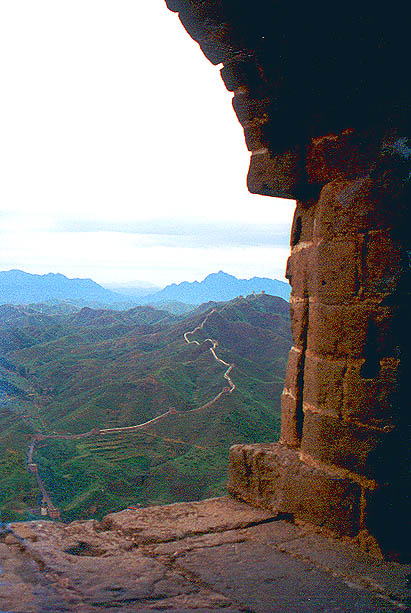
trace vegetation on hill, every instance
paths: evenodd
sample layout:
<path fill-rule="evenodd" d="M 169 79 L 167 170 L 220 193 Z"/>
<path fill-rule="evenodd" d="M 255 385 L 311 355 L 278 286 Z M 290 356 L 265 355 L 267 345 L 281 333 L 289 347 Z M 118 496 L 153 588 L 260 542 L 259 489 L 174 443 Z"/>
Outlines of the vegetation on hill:
<path fill-rule="evenodd" d="M 226 303 L 208 303 L 186 315 L 176 315 L 149 307 L 138 307 L 125 311 L 26 306 L 0 306 L 0 497 L 5 518 L 25 519 L 35 516 L 41 500 L 33 475 L 27 472 L 27 451 L 33 435 L 66 435 L 96 430 L 86 438 L 48 439 L 37 441 L 33 457 L 53 501 L 62 511 L 63 519 L 94 517 L 129 506 L 200 499 L 222 493 L 225 489 L 228 449 L 233 443 L 274 441 L 279 437 L 280 399 L 290 339 L 287 302 L 269 295 L 253 295 Z M 236 386 L 233 394 L 225 393 L 214 403 L 200 410 L 227 385 L 223 377 L 225 367 L 213 358 L 207 338 L 217 340 L 217 357 L 234 366 L 230 374 Z M 96 431 L 139 424 L 165 413 L 164 417 L 140 430 L 107 434 Z M 200 344 L 187 344 L 184 334 L 197 328 L 214 308 L 204 326 L 189 337 Z"/>

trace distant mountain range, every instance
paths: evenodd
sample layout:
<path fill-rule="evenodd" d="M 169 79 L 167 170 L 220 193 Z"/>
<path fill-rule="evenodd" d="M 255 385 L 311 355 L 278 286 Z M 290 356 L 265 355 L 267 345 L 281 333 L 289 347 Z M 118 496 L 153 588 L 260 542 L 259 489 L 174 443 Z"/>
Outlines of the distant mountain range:
<path fill-rule="evenodd" d="M 163 289 L 147 297 L 143 302 L 153 304 L 166 301 L 177 301 L 189 304 L 197 305 L 211 300 L 222 301 L 230 300 L 240 295 L 248 295 L 254 292 L 258 294 L 264 292 L 268 294 L 280 297 L 288 301 L 290 294 L 290 287 L 288 283 L 266 278 L 254 277 L 250 279 L 239 279 L 220 270 L 218 273 L 213 273 L 209 275 L 202 281 L 186 282 L 168 285 Z"/>
<path fill-rule="evenodd" d="M 70 279 L 63 275 L 51 273 L 44 275 L 31 274 L 18 270 L 0 271 L 0 304 L 24 304 L 68 302 L 82 306 L 110 306 L 114 308 L 127 308 L 140 304 L 152 304 L 167 309 L 167 304 L 178 303 L 197 305 L 211 300 L 225 301 L 241 295 L 263 292 L 289 300 L 290 290 L 288 283 L 266 278 L 239 279 L 222 271 L 208 275 L 203 281 L 185 282 L 170 285 L 152 294 L 152 288 L 147 288 L 147 295 L 141 296 L 141 288 L 133 294 L 130 287 L 119 286 L 116 292 L 103 287 L 90 279 Z"/>
<path fill-rule="evenodd" d="M 104 288 L 90 279 L 70 279 L 63 275 L 51 273 L 44 275 L 39 275 L 27 273 L 20 270 L 0 271 L 0 304 L 22 304 L 69 301 L 83 305 L 91 303 L 110 305 L 127 301 L 124 296 Z"/>

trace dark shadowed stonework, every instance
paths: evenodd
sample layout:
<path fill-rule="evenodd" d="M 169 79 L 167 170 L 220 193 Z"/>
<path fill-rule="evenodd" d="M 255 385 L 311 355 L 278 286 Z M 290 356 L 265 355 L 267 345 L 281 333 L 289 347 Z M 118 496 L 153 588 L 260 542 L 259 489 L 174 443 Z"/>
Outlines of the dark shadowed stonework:
<path fill-rule="evenodd" d="M 291 514 L 357 538 L 366 548 L 398 558 L 410 553 L 410 356 L 408 315 L 410 303 L 410 255 L 411 93 L 409 70 L 410 13 L 400 4 L 342 3 L 282 3 L 265 0 L 165 0 L 213 64 L 223 63 L 221 74 L 227 88 L 234 93 L 233 104 L 251 154 L 248 187 L 251 192 L 271 196 L 285 196 L 297 198 L 287 275 L 292 286 L 291 307 L 293 339 L 283 397 L 282 433 L 280 444 L 236 446 L 231 450 L 230 492 L 245 501 L 276 511 Z"/>

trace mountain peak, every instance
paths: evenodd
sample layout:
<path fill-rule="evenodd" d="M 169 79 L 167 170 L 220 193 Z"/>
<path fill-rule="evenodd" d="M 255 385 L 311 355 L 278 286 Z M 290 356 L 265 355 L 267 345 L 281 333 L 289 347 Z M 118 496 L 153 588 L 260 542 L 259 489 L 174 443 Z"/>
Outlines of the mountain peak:
<path fill-rule="evenodd" d="M 144 302 L 154 304 L 158 302 L 174 300 L 190 304 L 199 304 L 210 301 L 225 301 L 230 300 L 240 295 L 247 295 L 253 293 L 259 293 L 263 292 L 289 300 L 290 290 L 288 283 L 272 279 L 255 277 L 251 279 L 239 279 L 232 275 L 221 270 L 216 273 L 209 273 L 202 282 L 195 281 L 191 283 L 187 282 L 169 285 L 163 289 L 147 297 Z"/>
<path fill-rule="evenodd" d="M 216 273 L 211 273 L 205 277 L 204 281 L 211 278 L 213 279 L 217 278 L 221 279 L 224 278 L 229 278 L 233 279 L 237 278 L 232 275 L 221 270 Z"/>

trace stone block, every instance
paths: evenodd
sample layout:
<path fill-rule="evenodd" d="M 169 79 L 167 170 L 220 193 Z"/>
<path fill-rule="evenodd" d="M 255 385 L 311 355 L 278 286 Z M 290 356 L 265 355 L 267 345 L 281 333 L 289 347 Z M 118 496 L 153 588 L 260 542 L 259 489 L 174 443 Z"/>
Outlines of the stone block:
<path fill-rule="evenodd" d="M 307 351 L 305 356 L 304 369 L 303 408 L 307 404 L 325 413 L 334 415 L 337 417 L 341 414 L 343 398 L 343 378 L 346 366 L 346 360 L 332 360 L 323 358 Z"/>
<path fill-rule="evenodd" d="M 338 179 L 326 184 L 321 191 L 317 206 L 315 232 L 316 237 L 328 238 L 333 236 L 360 233 L 365 233 L 371 231 L 386 231 L 401 223 L 404 205 L 401 200 L 403 185 L 398 179 L 398 168 L 388 168 L 381 162 L 380 167 L 370 175 L 364 176 L 350 180 L 344 180 Z"/>
<path fill-rule="evenodd" d="M 305 347 L 307 339 L 308 327 L 308 322 L 309 304 L 308 299 L 295 297 L 291 297 L 290 304 L 290 313 L 291 329 L 293 340 L 295 346 L 301 348 Z"/>
<path fill-rule="evenodd" d="M 397 289 L 398 283 L 403 273 L 403 265 L 400 245 L 392 240 L 389 233 L 381 231 L 370 233 L 363 249 L 364 254 L 362 276 L 362 285 L 365 296 L 373 296 L 377 297 L 392 293 Z"/>
<path fill-rule="evenodd" d="M 349 301 L 356 295 L 359 287 L 358 276 L 359 247 L 355 239 L 335 238 L 334 239 L 317 243 L 300 243 L 295 246 L 287 263 L 286 275 L 292 286 L 292 294 L 297 297 L 303 297 L 313 296 L 319 301 L 328 304 L 337 304 Z"/>
<path fill-rule="evenodd" d="M 336 466 L 358 474 L 370 479 L 378 480 L 385 477 L 387 473 L 387 457 L 395 452 L 395 433 L 380 431 L 353 423 L 347 423 L 337 418 L 311 412 L 305 411 L 304 416 L 303 433 L 301 446 L 302 452 L 323 463 Z"/>
<path fill-rule="evenodd" d="M 235 445 L 230 449 L 229 492 L 236 497 L 255 506 L 262 507 L 278 513 L 292 514 L 297 518 L 334 530 L 341 534 L 352 535 L 357 534 L 359 527 L 359 515 L 361 491 L 359 485 L 346 478 L 342 478 L 309 465 L 300 460 L 298 452 L 277 444 L 275 445 Z"/>
<path fill-rule="evenodd" d="M 267 147 L 267 140 L 264 135 L 264 127 L 269 120 L 269 98 L 259 95 L 257 91 L 254 95 L 249 91 L 250 82 L 247 87 L 241 87 L 236 91 L 232 102 L 234 110 L 241 125 L 243 126 L 246 143 L 248 150 L 254 152 L 259 152 Z"/>
<path fill-rule="evenodd" d="M 313 235 L 314 217 L 316 209 L 316 203 L 313 199 L 303 203 L 298 201 L 296 207 L 294 214 L 290 237 L 290 242 L 292 248 L 301 242 L 306 243 L 312 241 Z"/>
<path fill-rule="evenodd" d="M 188 537 L 213 532 L 220 532 L 242 528 L 253 523 L 263 522 L 273 516 L 262 509 L 254 509 L 238 502 L 227 496 L 199 501 L 174 503 L 166 505 L 142 507 L 135 510 L 128 509 L 106 515 L 98 526 L 100 530 L 109 531 L 118 535 L 133 537 L 134 542 L 141 544 L 164 543 L 169 543 L 173 541 L 180 541 Z"/>
<path fill-rule="evenodd" d="M 285 379 L 284 386 L 285 389 L 290 389 L 295 396 L 296 390 L 300 389 L 300 381 L 302 381 L 304 369 L 304 354 L 301 349 L 296 347 L 292 347 L 289 353 Z"/>
<path fill-rule="evenodd" d="M 348 365 L 343 384 L 343 398 L 342 415 L 346 421 L 353 420 L 389 429 L 394 425 L 398 417 L 399 405 L 398 398 L 399 360 L 395 358 L 384 358 L 379 361 L 379 370 L 375 378 L 365 378 L 363 374 L 364 360 L 353 361 Z"/>
<path fill-rule="evenodd" d="M 302 414 L 296 398 L 285 390 L 282 395 L 281 400 L 281 443 L 282 443 L 289 447 L 299 447 L 301 440 Z"/>
<path fill-rule="evenodd" d="M 369 177 L 362 178 L 350 181 L 339 180 L 333 181 L 324 186 L 321 192 L 317 207 L 315 230 L 315 237 L 328 239 L 339 235 L 356 234 L 360 232 L 365 232 L 373 227 L 373 216 L 375 212 L 375 202 L 369 200 L 366 196 L 368 190 L 363 188 L 371 181 Z"/>
<path fill-rule="evenodd" d="M 372 167 L 381 148 L 382 138 L 381 134 L 370 129 L 362 132 L 346 129 L 340 132 L 326 135 L 312 139 L 307 149 L 307 175 L 310 183 L 326 183 L 338 179 L 349 179 L 367 175 Z"/>
<path fill-rule="evenodd" d="M 251 157 L 247 181 L 248 188 L 251 193 L 269 196 L 290 198 L 294 198 L 302 181 L 302 168 L 301 157 L 297 150 L 291 150 L 280 154 L 271 156 L 269 152 L 265 151 L 254 153 Z"/>
<path fill-rule="evenodd" d="M 308 298 L 312 289 L 313 281 L 313 271 L 315 248 L 311 243 L 301 243 L 292 249 L 291 256 L 288 258 L 285 277 L 289 280 L 292 287 L 292 296 L 299 298 Z"/>
<path fill-rule="evenodd" d="M 396 310 L 390 307 L 376 306 L 372 301 L 354 302 L 344 305 L 333 305 L 310 301 L 308 318 L 309 326 L 307 341 L 307 348 L 320 355 L 338 357 L 347 357 L 357 359 L 364 357 L 371 350 L 375 356 L 386 356 L 391 355 L 395 352 L 396 340 L 395 322 Z"/>
<path fill-rule="evenodd" d="M 301 348 L 294 347 L 290 350 L 282 398 L 281 440 L 286 444 L 293 447 L 299 445 L 301 437 L 302 417 L 301 409 L 302 397 L 302 384 L 304 368 L 304 353 Z"/>
<path fill-rule="evenodd" d="M 307 341 L 307 348 L 312 351 L 324 356 L 345 357 L 361 357 L 366 343 L 368 321 L 376 309 L 368 304 L 332 305 L 312 301 L 309 305 L 309 331 Z"/>
<path fill-rule="evenodd" d="M 344 302 L 354 297 L 357 293 L 359 285 L 358 282 L 358 248 L 357 241 L 341 238 L 334 239 L 320 242 L 312 253 L 312 257 L 309 263 L 310 269 L 309 275 L 312 275 L 312 287 L 310 294 L 317 297 L 322 302 L 331 304 Z"/>
<path fill-rule="evenodd" d="M 177 12 L 180 10 L 180 0 L 165 0 L 168 8 L 170 11 Z"/>
<path fill-rule="evenodd" d="M 376 159 L 375 167 L 367 179 L 360 188 L 354 205 L 363 207 L 368 205 L 370 212 L 369 222 L 368 226 L 369 230 L 385 230 L 390 228 L 398 230 L 401 225 L 410 225 L 406 210 L 408 206 L 407 199 L 409 168 L 409 154 L 405 152 L 405 157 L 397 151 L 389 151 L 390 145 L 384 142 L 384 148 L 380 157 Z"/>

